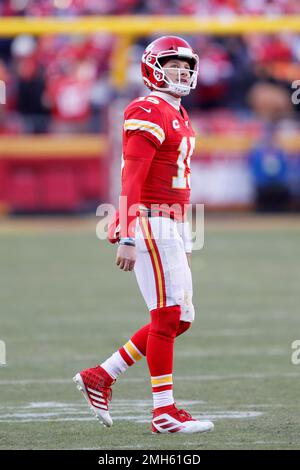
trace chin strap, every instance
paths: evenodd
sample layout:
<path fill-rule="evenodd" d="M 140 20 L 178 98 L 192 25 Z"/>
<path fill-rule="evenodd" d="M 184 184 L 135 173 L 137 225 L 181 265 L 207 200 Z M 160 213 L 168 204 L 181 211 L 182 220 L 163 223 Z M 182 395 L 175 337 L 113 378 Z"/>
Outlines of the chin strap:
<path fill-rule="evenodd" d="M 180 97 L 183 96 L 187 96 L 190 92 L 191 91 L 189 87 L 182 87 L 175 85 L 170 85 L 170 91 L 174 93 Z"/>

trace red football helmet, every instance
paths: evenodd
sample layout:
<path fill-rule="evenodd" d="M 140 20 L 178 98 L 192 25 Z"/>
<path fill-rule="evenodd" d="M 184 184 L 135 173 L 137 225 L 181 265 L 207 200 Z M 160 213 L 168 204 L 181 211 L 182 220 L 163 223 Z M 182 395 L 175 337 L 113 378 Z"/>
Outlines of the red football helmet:
<path fill-rule="evenodd" d="M 192 48 L 184 39 L 174 36 L 164 36 L 150 43 L 144 52 L 141 63 L 142 75 L 145 85 L 152 90 L 165 91 L 169 91 L 179 96 L 183 96 L 189 94 L 190 90 L 196 87 L 198 71 L 199 58 Z M 165 58 L 169 59 L 173 58 L 178 59 L 187 60 L 190 65 L 189 74 L 190 72 L 190 78 L 188 83 L 181 82 L 181 71 L 186 71 L 186 69 L 178 69 L 178 78 L 175 83 L 168 77 L 167 68 L 163 68 L 163 64 L 166 62 Z"/>

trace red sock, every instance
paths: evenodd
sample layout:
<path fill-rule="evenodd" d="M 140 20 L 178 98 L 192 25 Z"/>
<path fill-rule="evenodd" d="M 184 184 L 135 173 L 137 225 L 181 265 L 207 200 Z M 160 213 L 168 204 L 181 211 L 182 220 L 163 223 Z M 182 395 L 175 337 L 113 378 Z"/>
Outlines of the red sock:
<path fill-rule="evenodd" d="M 141 328 L 116 352 L 100 365 L 104 369 L 111 379 L 111 380 L 115 380 L 118 376 L 126 371 L 126 369 L 134 364 L 143 357 L 146 356 L 148 336 L 149 334 L 151 324 L 147 324 Z M 178 336 L 187 330 L 191 326 L 191 322 L 180 321 L 176 336 Z"/>
<path fill-rule="evenodd" d="M 130 339 L 133 344 L 143 356 L 146 356 L 147 343 L 150 327 L 150 323 L 145 325 L 136 332 Z M 177 337 L 184 333 L 188 329 L 190 328 L 191 324 L 190 322 L 186 322 L 181 320 L 177 331 L 176 336 Z M 133 365 L 135 363 L 124 348 L 124 346 L 118 350 L 123 358 L 129 366 Z"/>
<path fill-rule="evenodd" d="M 129 366 L 133 365 L 137 361 L 146 355 L 146 347 L 150 324 L 148 324 L 139 329 L 130 339 L 126 344 L 119 349 L 119 352 L 123 359 L 127 364 Z"/>
<path fill-rule="evenodd" d="M 186 331 L 191 327 L 191 322 L 188 322 L 180 320 L 180 322 L 179 327 L 177 331 L 176 336 L 177 337 L 184 333 Z"/>
<path fill-rule="evenodd" d="M 153 310 L 151 312 L 151 322 L 148 336 L 147 347 L 147 360 L 151 378 L 152 388 L 154 403 L 154 408 L 174 403 L 172 390 L 173 386 L 172 371 L 173 373 L 173 360 L 174 340 L 179 327 L 181 310 L 179 306 L 172 306 Z"/>

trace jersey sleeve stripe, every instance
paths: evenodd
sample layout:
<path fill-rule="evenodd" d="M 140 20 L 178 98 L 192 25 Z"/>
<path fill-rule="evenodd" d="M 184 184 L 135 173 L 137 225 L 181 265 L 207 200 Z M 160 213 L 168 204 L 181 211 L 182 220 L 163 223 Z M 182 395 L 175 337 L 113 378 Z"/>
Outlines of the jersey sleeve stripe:
<path fill-rule="evenodd" d="M 165 134 L 163 130 L 160 126 L 149 121 L 138 120 L 134 119 L 129 119 L 131 120 L 126 120 L 124 123 L 124 130 L 138 130 L 150 132 L 152 134 L 159 140 L 160 144 L 162 144 L 165 139 Z"/>

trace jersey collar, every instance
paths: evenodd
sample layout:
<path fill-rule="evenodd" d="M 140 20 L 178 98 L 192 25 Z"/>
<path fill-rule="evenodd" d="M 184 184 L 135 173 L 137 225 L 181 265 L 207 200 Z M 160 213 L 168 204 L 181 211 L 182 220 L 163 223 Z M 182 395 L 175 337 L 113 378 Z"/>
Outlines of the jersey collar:
<path fill-rule="evenodd" d="M 181 98 L 178 98 L 173 96 L 168 93 L 164 92 L 154 91 L 150 93 L 150 96 L 156 96 L 162 99 L 172 105 L 175 109 L 179 111 L 180 110 Z"/>

